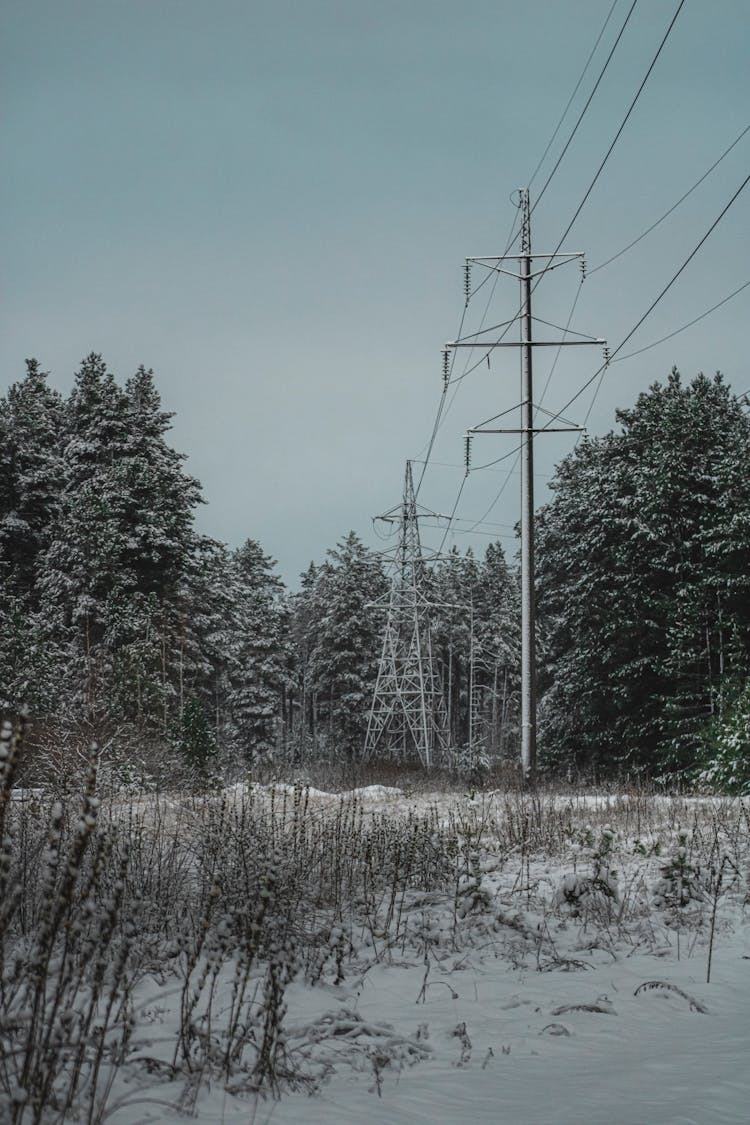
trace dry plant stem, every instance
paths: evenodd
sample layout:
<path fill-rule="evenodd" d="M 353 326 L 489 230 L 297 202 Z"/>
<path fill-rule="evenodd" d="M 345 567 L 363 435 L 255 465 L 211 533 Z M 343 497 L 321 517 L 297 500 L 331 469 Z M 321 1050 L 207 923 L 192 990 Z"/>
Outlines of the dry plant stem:
<path fill-rule="evenodd" d="M 31 1011 L 24 1051 L 24 1059 L 19 1081 L 21 1089 L 39 1091 L 34 1118 L 35 1122 L 40 1120 L 44 1104 L 48 1097 L 53 1071 L 48 1062 L 50 1055 L 50 1039 L 65 990 L 66 980 L 65 970 L 70 949 L 70 933 L 66 930 L 59 965 L 55 976 L 50 981 L 50 962 L 63 919 L 73 906 L 74 888 L 79 877 L 83 858 L 95 827 L 99 802 L 94 795 L 96 779 L 96 748 L 92 747 L 82 814 L 77 824 L 73 843 L 60 880 L 56 886 L 57 869 L 60 861 L 63 836 L 63 820 L 62 809 L 53 814 L 50 836 L 47 881 L 49 892 L 49 907 L 44 915 L 36 948 L 27 969 Z M 21 1103 L 14 1110 L 13 1122 L 19 1122 L 25 1110 Z M 54 991 L 48 1008 L 48 986 L 54 982 Z"/>
<path fill-rule="evenodd" d="M 16 776 L 25 727 L 25 717 L 22 716 L 15 727 L 9 722 L 4 722 L 0 731 L 0 839 L 4 836 L 6 812 L 11 800 L 11 794 Z"/>
<path fill-rule="evenodd" d="M 19 906 L 18 895 L 10 885 L 10 877 L 13 847 L 11 836 L 6 830 L 6 814 L 10 805 L 12 789 L 17 771 L 23 739 L 25 721 L 23 716 L 15 728 L 8 722 L 3 723 L 0 732 L 0 990 L 0 999 L 4 999 L 4 946 L 3 936 L 9 923 Z"/>
<path fill-rule="evenodd" d="M 706 982 L 710 984 L 716 918 L 724 871 L 727 860 L 726 855 L 722 860 L 719 870 L 713 896 L 709 941 Z"/>

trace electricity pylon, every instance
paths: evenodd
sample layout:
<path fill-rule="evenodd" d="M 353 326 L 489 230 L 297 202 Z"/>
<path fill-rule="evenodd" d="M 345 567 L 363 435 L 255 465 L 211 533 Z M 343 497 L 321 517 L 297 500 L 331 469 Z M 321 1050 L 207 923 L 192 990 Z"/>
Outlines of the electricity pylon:
<path fill-rule="evenodd" d="M 531 212 L 528 188 L 519 191 L 521 218 L 521 254 L 472 257 L 466 259 L 466 300 L 470 298 L 470 268 L 473 263 L 491 272 L 512 277 L 520 283 L 520 309 L 518 317 L 521 327 L 520 341 L 505 341 L 504 334 L 498 339 L 488 339 L 485 330 L 446 344 L 444 351 L 444 376 L 448 366 L 447 356 L 450 350 L 461 348 L 483 348 L 490 355 L 496 348 L 519 347 L 522 355 L 521 428 L 489 428 L 483 425 L 468 430 L 466 460 L 468 473 L 470 456 L 470 435 L 477 433 L 512 433 L 521 435 L 521 607 L 522 611 L 521 696 L 521 761 L 524 778 L 533 785 L 536 772 L 536 684 L 534 502 L 534 438 L 537 433 L 563 432 L 581 429 L 573 425 L 552 427 L 550 422 L 564 419 L 543 410 L 533 401 L 532 355 L 535 347 L 566 347 L 574 345 L 597 345 L 604 348 L 605 363 L 609 363 L 606 340 L 576 335 L 577 339 L 562 339 L 533 339 L 532 292 L 547 273 L 561 265 L 579 259 L 585 276 L 583 253 L 531 253 Z M 540 410 L 549 416 L 549 421 L 541 428 L 534 425 L 535 413 Z M 508 262 L 516 263 L 516 269 L 508 269 Z"/>
<path fill-rule="evenodd" d="M 376 755 L 394 757 L 404 761 L 416 756 L 427 769 L 441 760 L 448 749 L 447 717 L 441 686 L 433 664 L 429 615 L 431 605 L 426 589 L 427 571 L 421 548 L 418 521 L 422 513 L 418 512 L 414 492 L 411 463 L 407 461 L 402 502 L 399 508 L 385 514 L 381 519 L 399 524 L 399 543 L 394 561 L 381 656 L 365 740 L 364 757 L 368 759 Z"/>

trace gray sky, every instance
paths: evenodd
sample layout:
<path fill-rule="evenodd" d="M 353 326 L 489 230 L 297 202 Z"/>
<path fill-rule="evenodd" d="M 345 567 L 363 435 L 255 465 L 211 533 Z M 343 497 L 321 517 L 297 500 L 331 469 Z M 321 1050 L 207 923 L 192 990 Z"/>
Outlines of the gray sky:
<path fill-rule="evenodd" d="M 369 518 L 398 501 L 406 458 L 423 457 L 441 392 L 441 345 L 455 336 L 463 307 L 463 258 L 502 252 L 515 213 L 509 195 L 529 181 L 610 10 L 607 0 L 171 0 L 4 0 L 0 33 L 2 303 L 1 386 L 23 376 L 23 359 L 34 354 L 66 391 L 83 355 L 96 349 L 122 381 L 142 362 L 154 368 L 166 408 L 176 412 L 173 440 L 204 487 L 208 504 L 199 515 L 201 529 L 234 545 L 257 537 L 293 585 L 299 571 L 351 528 L 376 544 Z M 586 251 L 590 270 L 640 234 L 690 188 L 748 124 L 748 9 L 743 0 L 687 0 L 630 120 L 563 248 Z M 618 344 L 685 259 L 747 175 L 750 133 L 676 212 L 628 254 L 586 279 L 570 327 Z M 578 133 L 533 217 L 534 249 L 553 250 L 591 181 L 676 10 L 677 0 L 641 0 Z M 611 428 L 614 410 L 677 364 L 685 375 L 721 369 L 738 392 L 750 387 L 746 350 L 750 287 L 698 325 L 608 372 L 589 419 L 593 433 Z M 678 328 L 748 281 L 749 187 L 627 348 L 630 352 Z M 461 480 L 464 430 L 519 400 L 518 356 L 508 349 L 462 381 L 438 436 L 419 499 L 439 512 L 451 512 Z M 632 0 L 619 0 L 568 116 L 531 190 L 533 203 L 592 86 Z M 559 408 L 600 364 L 597 349 L 571 348 L 559 359 L 543 402 Z M 534 295 L 534 315 L 564 325 L 580 283 L 576 267 L 557 271 Z M 512 458 L 468 478 L 457 514 L 469 520 L 483 516 L 505 482 Z M 538 441 L 538 499 L 556 462 L 573 444 L 569 434 Z M 518 515 L 518 478 L 514 475 L 486 519 L 511 526 Z M 486 324 L 515 314 L 516 286 L 503 283 L 496 288 Z M 508 453 L 514 439 L 488 436 L 474 442 L 475 465 Z M 467 329 L 476 330 L 485 311 L 487 285 L 471 303 Z M 538 400 L 555 353 L 537 350 Z M 593 386 L 567 413 L 580 423 L 591 405 Z M 454 535 L 445 541 L 483 548 L 487 535 Z M 443 533 L 425 528 L 424 537 L 436 547 Z M 484 527 L 482 532 L 510 534 L 510 526 Z"/>

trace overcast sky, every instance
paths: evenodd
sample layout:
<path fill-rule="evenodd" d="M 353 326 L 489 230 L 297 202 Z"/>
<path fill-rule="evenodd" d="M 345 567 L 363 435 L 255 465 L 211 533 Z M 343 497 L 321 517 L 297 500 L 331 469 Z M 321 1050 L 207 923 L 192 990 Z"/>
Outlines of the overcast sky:
<path fill-rule="evenodd" d="M 463 307 L 463 257 L 502 253 L 515 212 L 510 193 L 529 183 L 611 7 L 611 0 L 151 0 L 3 0 L 0 34 L 2 305 L 0 380 L 3 388 L 23 375 L 25 357 L 35 355 L 65 392 L 84 354 L 98 350 L 122 382 L 141 363 L 154 368 L 165 408 L 176 412 L 172 439 L 205 489 L 200 529 L 235 546 L 253 536 L 276 558 L 287 582 L 352 528 L 377 545 L 370 518 L 399 500 L 405 459 L 423 457 L 441 394 L 441 345 L 456 336 Z M 563 248 L 586 251 L 589 269 L 570 327 L 618 345 L 698 242 L 749 172 L 749 133 L 675 213 L 627 254 L 595 274 L 593 268 L 638 236 L 690 188 L 748 124 L 748 8 L 744 0 L 687 0 L 626 127 Z M 534 249 L 554 250 L 601 162 L 676 10 L 678 0 L 640 0 L 578 133 L 533 216 Z M 615 411 L 677 364 L 686 376 L 721 369 L 738 393 L 750 387 L 747 357 L 748 288 L 692 329 L 608 371 L 588 421 L 594 434 L 612 428 Z M 623 353 L 642 347 L 683 325 L 748 281 L 750 186 Z M 451 512 L 463 475 L 463 432 L 519 400 L 518 356 L 509 348 L 462 381 L 440 430 L 419 499 L 439 513 Z M 531 189 L 533 204 L 597 77 L 632 0 L 618 0 L 577 96 Z M 445 545 L 482 547 L 499 533 L 512 555 L 519 479 L 513 475 L 477 533 L 447 535 Z M 546 409 L 559 408 L 598 367 L 600 351 L 576 346 L 561 354 L 543 401 Z M 534 315 L 564 326 L 580 284 L 575 266 L 556 271 L 534 294 Z M 506 481 L 512 458 L 469 477 L 456 514 L 469 522 L 485 515 Z M 516 313 L 517 286 L 502 281 L 487 310 L 488 284 L 471 301 L 465 331 L 505 320 Z M 538 439 L 538 501 L 555 464 L 576 438 L 566 435 Z M 514 438 L 477 437 L 472 458 L 477 465 L 509 453 Z M 536 351 L 538 402 L 555 352 Z M 591 406 L 593 386 L 567 413 L 580 424 Z M 444 536 L 425 519 L 424 538 L 436 547 Z"/>

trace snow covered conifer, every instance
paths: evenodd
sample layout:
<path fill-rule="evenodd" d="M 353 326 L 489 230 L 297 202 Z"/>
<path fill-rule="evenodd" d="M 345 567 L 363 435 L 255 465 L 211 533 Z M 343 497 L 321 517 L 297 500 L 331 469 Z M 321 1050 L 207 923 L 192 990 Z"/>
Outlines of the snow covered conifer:
<path fill-rule="evenodd" d="M 150 714 L 159 682 L 164 683 L 164 605 L 173 597 L 193 546 L 192 511 L 199 498 L 198 484 L 182 472 L 182 459 L 164 441 L 170 416 L 162 411 L 151 373 L 141 368 L 121 391 L 100 356 L 93 353 L 83 361 L 65 411 L 64 482 L 52 541 L 45 555 L 44 594 L 54 625 L 54 637 L 61 651 L 67 650 L 65 694 L 83 704 L 88 717 L 101 716 L 114 705 L 120 716 L 144 721 Z"/>
<path fill-rule="evenodd" d="M 328 558 L 317 573 L 314 593 L 311 600 L 315 616 L 315 640 L 310 659 L 313 684 L 317 697 L 317 710 L 321 735 L 325 731 L 331 753 L 353 757 L 363 749 L 368 713 L 377 673 L 383 626 L 382 614 L 371 605 L 386 589 L 386 581 L 380 561 L 372 557 L 353 530 L 333 549 L 328 551 Z"/>
<path fill-rule="evenodd" d="M 542 511 L 538 522 L 539 613 L 546 635 L 544 751 L 554 758 L 590 765 L 641 764 L 664 771 L 691 768 L 699 752 L 701 731 L 711 714 L 722 676 L 746 676 L 750 651 L 750 423 L 720 375 L 710 380 L 701 374 L 686 386 L 674 370 L 664 385 L 656 383 L 632 408 L 617 413 L 623 431 L 581 443 L 559 468 L 552 486 L 555 497 Z"/>
<path fill-rule="evenodd" d="M 0 409 L 0 565 L 3 569 L 4 589 L 22 597 L 28 606 L 36 606 L 38 600 L 37 581 L 38 556 L 48 541 L 52 522 L 57 511 L 62 478 L 62 458 L 61 454 L 63 402 L 60 395 L 48 386 L 46 373 L 42 372 L 37 361 L 27 360 L 27 372 L 24 380 L 11 386 Z"/>
<path fill-rule="evenodd" d="M 520 695 L 520 594 L 517 574 L 508 567 L 501 543 L 489 543 L 481 566 L 475 606 L 475 645 L 476 677 L 482 688 L 491 748 L 500 758 L 516 757 L 515 743 L 518 737 L 518 715 Z"/>
<path fill-rule="evenodd" d="M 265 554 L 257 542 L 249 539 L 231 558 L 234 585 L 233 616 L 229 704 L 234 738 L 244 759 L 249 762 L 270 754 L 276 748 L 283 692 L 288 673 L 287 612 L 282 596 L 283 584 L 274 572 L 275 561 Z"/>
<path fill-rule="evenodd" d="M 433 573 L 435 608 L 432 613 L 432 630 L 433 652 L 438 661 L 445 694 L 452 741 L 457 746 L 464 745 L 468 739 L 469 719 L 469 695 L 472 634 L 472 618 L 479 588 L 480 572 L 479 564 L 470 549 L 463 555 L 454 546 L 446 557 L 438 563 Z"/>
<path fill-rule="evenodd" d="M 25 379 L 11 386 L 5 399 L 0 401 L 0 685 L 0 707 L 16 709 L 24 703 L 39 705 L 44 694 L 43 684 L 50 671 L 50 653 L 44 642 L 44 626 L 39 613 L 40 595 L 40 560 L 50 540 L 51 528 L 57 514 L 62 477 L 62 427 L 63 403 L 60 395 L 48 386 L 46 373 L 42 372 L 37 361 L 27 360 Z"/>

